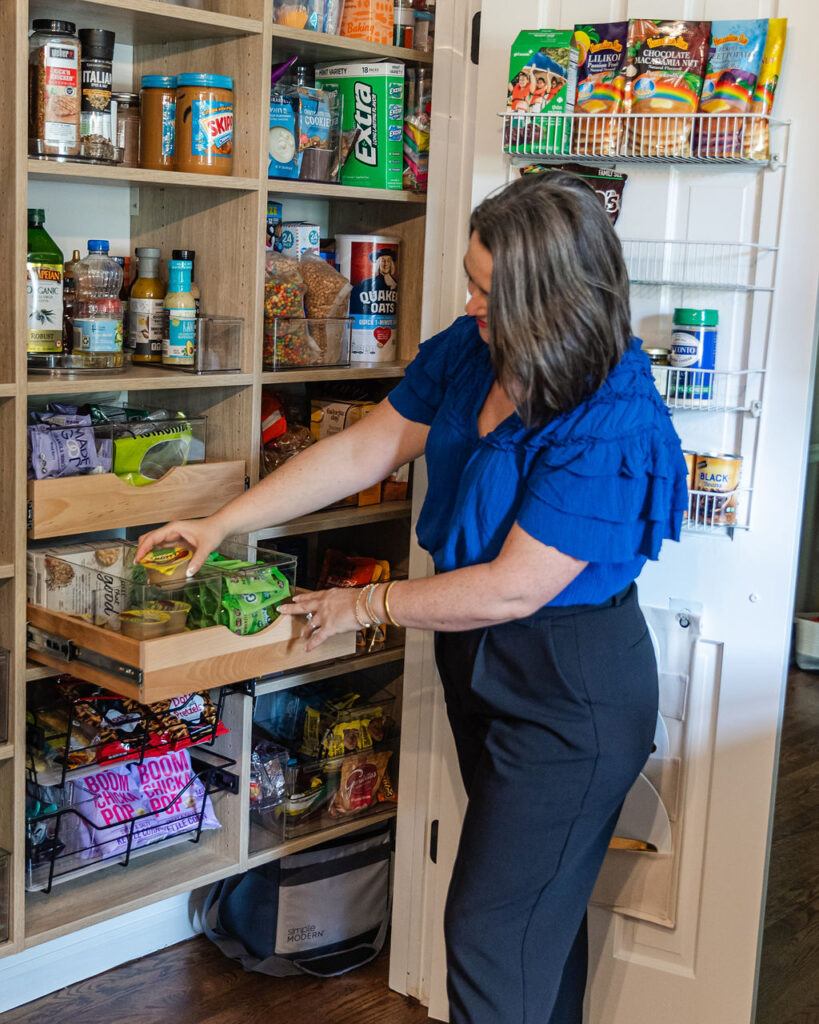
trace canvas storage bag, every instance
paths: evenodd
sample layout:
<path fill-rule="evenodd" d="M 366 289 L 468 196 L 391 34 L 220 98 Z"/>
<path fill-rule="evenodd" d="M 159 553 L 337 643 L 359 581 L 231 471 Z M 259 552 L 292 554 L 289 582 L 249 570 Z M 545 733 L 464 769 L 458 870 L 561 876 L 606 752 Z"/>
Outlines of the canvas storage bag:
<path fill-rule="evenodd" d="M 229 957 L 238 961 L 245 969 L 280 977 L 302 973 L 328 977 L 341 974 L 372 961 L 383 947 L 390 921 L 392 831 L 389 823 L 259 867 L 215 884 L 208 893 L 203 911 L 204 933 Z"/>

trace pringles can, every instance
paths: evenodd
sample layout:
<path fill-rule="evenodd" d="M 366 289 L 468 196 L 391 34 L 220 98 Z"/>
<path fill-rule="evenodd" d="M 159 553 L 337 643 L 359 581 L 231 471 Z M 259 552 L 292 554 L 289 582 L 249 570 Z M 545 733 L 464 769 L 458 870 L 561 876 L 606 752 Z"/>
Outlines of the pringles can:
<path fill-rule="evenodd" d="M 697 493 L 696 504 L 696 519 L 705 525 L 722 526 L 734 526 L 737 521 L 737 493 L 741 479 L 742 457 L 736 454 L 716 453 L 697 453 L 694 482 L 694 489 Z"/>
<path fill-rule="evenodd" d="M 716 364 L 716 350 L 719 316 L 718 310 L 697 308 L 676 308 L 673 316 L 671 349 L 669 360 L 672 371 L 670 377 L 668 398 L 673 401 L 687 400 L 697 404 L 713 397 L 713 374 Z M 687 371 L 675 374 L 674 370 Z"/>
<path fill-rule="evenodd" d="M 352 286 L 349 311 L 351 319 L 351 362 L 394 362 L 398 355 L 398 322 L 399 258 L 400 240 L 394 237 L 378 235 L 342 235 L 336 235 L 336 258 L 341 274 L 349 280 Z"/>

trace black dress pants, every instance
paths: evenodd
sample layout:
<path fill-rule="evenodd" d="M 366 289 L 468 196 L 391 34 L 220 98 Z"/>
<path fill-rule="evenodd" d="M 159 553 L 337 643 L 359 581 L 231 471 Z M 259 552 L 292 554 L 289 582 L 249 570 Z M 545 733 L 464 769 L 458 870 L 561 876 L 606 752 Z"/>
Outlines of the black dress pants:
<path fill-rule="evenodd" d="M 476 631 L 436 634 L 434 649 L 469 802 L 444 914 L 451 1024 L 581 1024 L 587 973 L 586 908 L 624 800 L 651 751 L 658 706 L 657 672 L 653 649 L 634 586 L 600 606 L 543 609 L 528 618 Z"/>

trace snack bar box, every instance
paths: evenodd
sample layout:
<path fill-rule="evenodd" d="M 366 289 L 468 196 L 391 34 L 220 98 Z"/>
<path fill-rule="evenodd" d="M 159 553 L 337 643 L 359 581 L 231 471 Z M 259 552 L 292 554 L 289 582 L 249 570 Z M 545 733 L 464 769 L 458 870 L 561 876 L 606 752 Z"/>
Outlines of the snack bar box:
<path fill-rule="evenodd" d="M 28 652 L 31 659 L 148 704 L 189 692 L 252 679 L 355 653 L 355 632 L 334 637 L 309 654 L 300 635 L 305 620 L 276 613 L 274 606 L 295 590 L 296 558 L 276 552 L 229 544 L 220 547 L 220 555 L 254 565 L 225 569 L 208 564 L 189 580 L 183 571 L 163 577 L 160 572 L 148 577 L 143 568 L 134 564 L 135 544 L 115 540 L 59 547 L 29 549 L 27 565 Z"/>
<path fill-rule="evenodd" d="M 341 170 L 342 185 L 402 190 L 403 183 L 404 63 L 381 61 L 319 65 L 316 69 L 316 86 L 321 89 L 338 91 L 342 99 L 342 134 L 357 132 L 355 143 Z"/>

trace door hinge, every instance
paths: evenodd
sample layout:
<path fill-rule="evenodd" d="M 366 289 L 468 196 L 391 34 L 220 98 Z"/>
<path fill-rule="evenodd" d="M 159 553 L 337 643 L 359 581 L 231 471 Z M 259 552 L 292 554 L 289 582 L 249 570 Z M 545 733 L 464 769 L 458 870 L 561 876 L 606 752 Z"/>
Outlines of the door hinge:
<path fill-rule="evenodd" d="M 433 864 L 437 864 L 438 846 L 439 820 L 437 819 L 432 821 L 430 828 L 430 835 L 429 856 Z"/>
<path fill-rule="evenodd" d="M 26 514 L 27 520 L 27 530 L 31 531 L 33 524 L 33 503 L 31 500 L 27 500 L 27 510 Z"/>
<path fill-rule="evenodd" d="M 245 491 L 249 490 L 251 485 L 250 478 L 249 476 L 245 476 L 244 481 L 244 487 Z"/>
<path fill-rule="evenodd" d="M 481 12 L 479 11 L 474 14 L 472 19 L 470 57 L 472 63 L 477 66 L 479 64 L 480 48 Z"/>

